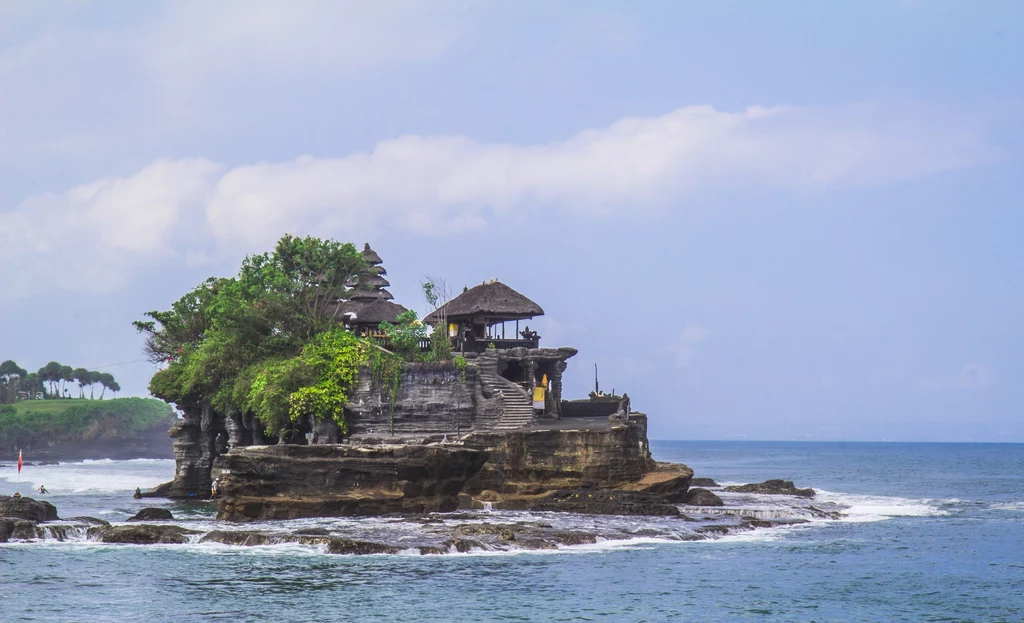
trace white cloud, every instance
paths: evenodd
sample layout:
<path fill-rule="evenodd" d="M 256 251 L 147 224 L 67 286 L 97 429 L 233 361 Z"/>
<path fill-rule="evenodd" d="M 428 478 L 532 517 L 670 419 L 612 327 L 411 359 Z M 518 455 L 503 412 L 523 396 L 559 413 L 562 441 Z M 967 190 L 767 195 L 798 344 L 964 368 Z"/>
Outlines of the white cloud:
<path fill-rule="evenodd" d="M 956 387 L 968 389 L 975 389 L 988 387 L 992 382 L 992 374 L 988 368 L 978 363 L 969 363 L 963 367 L 958 374 L 954 383 Z"/>
<path fill-rule="evenodd" d="M 205 159 L 158 161 L 130 178 L 107 178 L 73 188 L 65 193 L 40 195 L 26 200 L 16 210 L 0 212 L 0 266 L 17 266 L 16 270 L 4 270 L 0 285 L 8 295 L 25 296 L 44 288 L 58 287 L 75 291 L 107 291 L 116 289 L 136 273 L 163 259 L 177 257 L 180 248 L 201 243 L 193 226 L 202 222 L 214 178 L 221 167 Z"/>
<path fill-rule="evenodd" d="M 989 387 L 995 382 L 995 375 L 989 367 L 979 363 L 968 363 L 963 366 L 959 372 L 954 375 L 931 376 L 920 378 L 916 384 L 917 389 L 927 391 L 933 391 L 951 389 L 969 390 L 984 389 Z"/>
<path fill-rule="evenodd" d="M 691 324 L 685 327 L 683 331 L 670 346 L 675 353 L 678 365 L 688 365 L 692 360 L 695 354 L 696 348 L 701 343 L 709 336 L 708 332 L 697 325 Z"/>
<path fill-rule="evenodd" d="M 28 160 L 40 167 L 57 157 L 119 157 L 125 147 L 159 136 L 163 147 L 179 138 L 181 128 L 217 129 L 210 117 L 225 113 L 215 105 L 222 97 L 237 98 L 236 92 L 250 93 L 254 85 L 263 85 L 262 97 L 284 88 L 294 76 L 334 82 L 440 56 L 460 37 L 467 19 L 450 0 L 326 1 L 304 0 L 174 0 L 126 5 L 83 2 L 58 7 L 48 3 L 4 2 L 0 9 L 0 79 L 0 118 L 4 119 L 0 158 L 11 166 L 24 167 Z"/>
<path fill-rule="evenodd" d="M 558 209 L 584 214 L 683 208 L 694 193 L 728 187 L 811 189 L 862 184 L 881 184 L 983 163 L 995 157 L 982 136 L 965 124 L 914 106 L 886 107 L 875 105 L 831 109 L 771 108 L 755 107 L 731 114 L 706 106 L 685 107 L 661 116 L 623 119 L 604 128 L 584 130 L 566 140 L 530 145 L 483 143 L 462 136 L 404 136 L 379 143 L 372 151 L 335 158 L 302 157 L 288 162 L 268 162 L 225 169 L 206 160 L 160 161 L 131 177 L 100 180 L 61 194 L 31 197 L 13 211 L 1 212 L 0 233 L 9 240 L 0 257 L 43 253 L 65 261 L 71 251 L 95 258 L 99 274 L 127 274 L 162 256 L 182 252 L 191 263 L 223 253 L 254 252 L 268 247 L 283 233 L 370 237 L 379 227 L 400 228 L 422 234 L 481 227 L 513 210 Z"/>
<path fill-rule="evenodd" d="M 166 4 L 161 15 L 139 42 L 155 68 L 192 75 L 215 76 L 243 71 L 254 74 L 300 67 L 313 71 L 326 68 L 354 71 L 365 71 L 381 64 L 401 60 L 435 57 L 444 51 L 457 29 L 439 3 L 420 0 L 373 2 L 332 0 L 328 2 L 300 0 L 285 3 L 274 0 L 177 0 Z"/>

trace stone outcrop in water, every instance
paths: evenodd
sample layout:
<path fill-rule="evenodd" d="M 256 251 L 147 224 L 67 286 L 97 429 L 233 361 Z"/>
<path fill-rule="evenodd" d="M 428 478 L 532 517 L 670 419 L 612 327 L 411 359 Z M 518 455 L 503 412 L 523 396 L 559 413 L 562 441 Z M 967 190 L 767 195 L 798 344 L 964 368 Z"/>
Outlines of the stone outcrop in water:
<path fill-rule="evenodd" d="M 706 489 L 700 488 L 693 488 L 688 493 L 685 500 L 686 504 L 692 506 L 722 506 L 725 504 L 720 497 L 714 493 Z"/>
<path fill-rule="evenodd" d="M 579 488 L 579 489 L 555 491 L 535 503 L 532 508 L 541 511 L 555 511 L 585 514 L 675 516 L 680 514 L 678 507 L 665 501 L 662 497 L 651 493 L 590 488 Z"/>
<path fill-rule="evenodd" d="M 816 494 L 812 488 L 808 488 L 800 489 L 795 487 L 793 481 L 787 481 L 779 479 L 772 479 L 759 483 L 730 486 L 723 488 L 727 492 L 764 494 L 773 495 L 791 495 L 800 497 L 811 498 Z"/>
<path fill-rule="evenodd" d="M 0 543 L 7 542 L 12 539 L 19 540 L 25 540 L 38 538 L 41 534 L 40 530 L 37 526 L 36 522 L 30 520 L 9 518 L 0 518 Z"/>
<path fill-rule="evenodd" d="M 475 432 L 464 439 L 465 446 L 485 450 L 489 456 L 487 463 L 467 484 L 466 493 L 473 494 L 487 490 L 503 494 L 536 494 L 562 489 L 576 488 L 587 482 L 595 483 L 598 487 L 611 488 L 638 481 L 656 467 L 647 445 L 646 416 L 636 413 L 624 422 L 618 422 L 602 428 L 525 429 Z"/>
<path fill-rule="evenodd" d="M 56 507 L 48 502 L 36 500 L 32 498 L 24 497 L 0 496 L 0 517 L 28 520 L 34 522 L 40 522 L 53 521 L 58 519 Z"/>
<path fill-rule="evenodd" d="M 467 448 L 415 445 L 383 445 L 365 446 L 343 445 L 278 445 L 235 449 L 217 460 L 217 468 L 222 480 L 218 518 L 239 521 L 258 519 L 287 519 L 310 517 L 415 513 L 456 510 L 458 504 L 458 496 L 466 482 L 486 461 L 487 453 Z"/>
<path fill-rule="evenodd" d="M 153 525 L 141 524 L 139 525 L 129 525 L 89 528 L 88 535 L 90 539 L 112 544 L 180 544 L 188 542 L 192 535 L 202 534 L 200 532 L 173 525 Z"/>
<path fill-rule="evenodd" d="M 140 510 L 133 516 L 127 519 L 128 522 L 145 521 L 171 521 L 174 519 L 171 512 L 167 509 L 163 508 L 144 508 Z"/>
<path fill-rule="evenodd" d="M 691 481 L 690 485 L 696 487 L 721 487 L 714 479 L 705 477 L 694 477 Z"/>

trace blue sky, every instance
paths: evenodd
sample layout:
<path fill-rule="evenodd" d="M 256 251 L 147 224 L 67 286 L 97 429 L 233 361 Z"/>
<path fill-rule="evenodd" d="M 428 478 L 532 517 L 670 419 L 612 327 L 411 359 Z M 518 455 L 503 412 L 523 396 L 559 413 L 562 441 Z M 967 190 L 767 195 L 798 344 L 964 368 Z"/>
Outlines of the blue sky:
<path fill-rule="evenodd" d="M 583 396 L 598 362 L 603 387 L 629 392 L 657 438 L 1024 441 L 1024 276 L 1024 159 L 1024 7 L 1015 2 L 519 2 L 244 2 L 80 3 L 5 2 L 0 14 L 0 265 L 0 355 L 33 370 L 51 360 L 109 369 L 129 394 L 143 394 L 152 370 L 129 323 L 146 310 L 162 309 L 205 276 L 233 274 L 242 255 L 266 250 L 284 232 L 372 243 L 383 257 L 397 300 L 424 312 L 417 284 L 428 273 L 458 286 L 497 277 L 539 302 L 548 313 L 536 323 L 546 345 L 575 345 L 566 388 Z"/>

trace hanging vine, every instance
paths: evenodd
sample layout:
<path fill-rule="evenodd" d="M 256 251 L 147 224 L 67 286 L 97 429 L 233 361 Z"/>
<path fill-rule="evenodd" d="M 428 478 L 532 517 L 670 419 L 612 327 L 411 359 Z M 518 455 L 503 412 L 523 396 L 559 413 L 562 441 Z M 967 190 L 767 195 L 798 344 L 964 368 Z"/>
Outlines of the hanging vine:
<path fill-rule="evenodd" d="M 401 376 L 405 369 L 405 363 L 403 359 L 396 355 L 375 347 L 369 346 L 367 358 L 370 367 L 373 386 L 379 389 L 387 395 L 389 407 L 389 433 L 394 434 L 394 409 L 401 383 Z"/>

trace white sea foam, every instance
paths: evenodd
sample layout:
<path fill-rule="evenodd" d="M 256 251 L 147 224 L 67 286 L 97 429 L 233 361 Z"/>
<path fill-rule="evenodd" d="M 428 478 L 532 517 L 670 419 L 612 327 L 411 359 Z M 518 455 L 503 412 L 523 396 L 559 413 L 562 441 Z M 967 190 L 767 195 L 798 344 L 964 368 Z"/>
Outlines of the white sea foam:
<path fill-rule="evenodd" d="M 131 491 L 138 487 L 149 488 L 172 479 L 174 475 L 174 459 L 151 459 L 117 460 L 104 459 L 63 463 L 52 465 L 26 465 L 20 475 L 21 490 L 32 490 L 43 484 L 52 496 L 73 495 L 84 493 L 107 493 Z M 18 480 L 17 471 L 6 470 L 0 473 L 0 480 L 6 481 L 5 490 Z"/>
<path fill-rule="evenodd" d="M 914 499 L 891 496 L 878 496 L 842 493 L 817 490 L 816 501 L 833 503 L 842 508 L 841 512 L 845 515 L 842 521 L 853 522 L 865 522 L 880 521 L 896 517 L 919 517 L 948 515 L 949 511 L 938 507 L 947 500 Z"/>
<path fill-rule="evenodd" d="M 1016 502 L 996 503 L 991 506 L 992 509 L 1008 511 L 1017 511 L 1024 512 L 1024 501 L 1020 501 Z"/>

